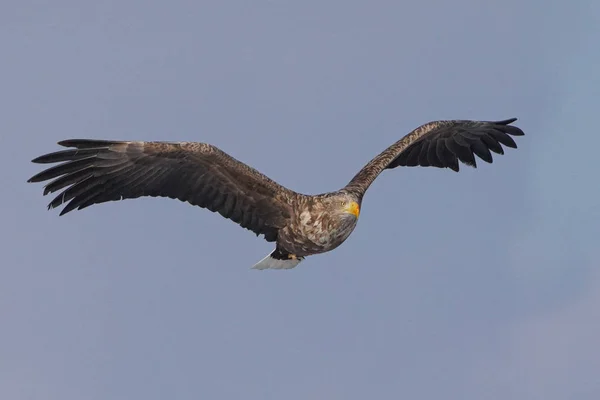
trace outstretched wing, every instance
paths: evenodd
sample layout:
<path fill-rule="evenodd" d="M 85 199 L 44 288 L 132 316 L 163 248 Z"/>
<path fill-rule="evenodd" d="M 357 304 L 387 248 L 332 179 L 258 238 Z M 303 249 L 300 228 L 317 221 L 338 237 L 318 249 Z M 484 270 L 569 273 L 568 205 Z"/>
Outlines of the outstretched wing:
<path fill-rule="evenodd" d="M 54 179 L 45 186 L 44 195 L 65 189 L 47 205 L 49 209 L 68 202 L 59 215 L 98 203 L 149 196 L 167 197 L 184 201 L 216 212 L 259 235 L 264 233 L 266 241 L 276 241 L 278 229 L 285 224 L 290 215 L 290 199 L 294 193 L 273 181 L 256 170 L 239 161 L 212 145 L 192 142 L 173 143 L 167 142 L 118 141 L 74 139 L 58 142 L 62 146 L 75 148 L 43 155 L 34 159 L 34 163 L 63 163 L 47 169 L 30 178 L 27 182 L 38 182 Z"/>
<path fill-rule="evenodd" d="M 489 163 L 493 163 L 492 152 L 499 154 L 505 154 L 502 146 L 518 148 L 511 136 L 521 136 L 525 134 L 519 127 L 508 125 L 518 119 L 514 118 L 501 121 L 481 121 L 459 120 L 436 121 L 425 124 L 417 128 L 389 147 L 372 160 L 351 180 L 346 189 L 363 193 L 383 170 L 404 166 L 430 166 L 442 168 L 449 168 L 457 172 L 459 171 L 459 160 L 466 165 L 476 167 L 476 156 Z"/>

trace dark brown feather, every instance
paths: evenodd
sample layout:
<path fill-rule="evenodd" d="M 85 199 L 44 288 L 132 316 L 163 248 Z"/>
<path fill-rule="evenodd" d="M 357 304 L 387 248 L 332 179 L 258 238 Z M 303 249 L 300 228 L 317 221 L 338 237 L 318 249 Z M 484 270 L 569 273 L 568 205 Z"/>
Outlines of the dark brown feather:
<path fill-rule="evenodd" d="M 173 198 L 217 212 L 257 234 L 263 234 L 268 241 L 276 241 L 279 228 L 283 227 L 290 218 L 292 199 L 298 194 L 278 184 L 254 169 L 230 156 L 214 146 L 202 143 L 138 142 L 75 139 L 58 142 L 63 146 L 75 148 L 43 155 L 34 159 L 34 163 L 62 163 L 44 170 L 30 178 L 28 182 L 38 182 L 54 179 L 45 186 L 44 195 L 65 189 L 49 203 L 49 209 L 67 203 L 60 214 L 105 202 L 149 196 L 157 196 Z"/>

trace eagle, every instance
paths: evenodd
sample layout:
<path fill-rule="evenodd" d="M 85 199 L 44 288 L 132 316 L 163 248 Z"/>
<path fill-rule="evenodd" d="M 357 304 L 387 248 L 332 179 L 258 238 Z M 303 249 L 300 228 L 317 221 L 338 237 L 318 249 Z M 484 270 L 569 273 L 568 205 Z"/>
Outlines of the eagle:
<path fill-rule="evenodd" d="M 44 195 L 64 189 L 48 204 L 48 210 L 66 203 L 60 215 L 96 204 L 146 196 L 176 199 L 215 212 L 275 244 L 275 249 L 251 268 L 258 269 L 290 269 L 296 267 L 306 257 L 334 250 L 346 240 L 356 227 L 364 194 L 383 170 L 414 166 L 446 168 L 459 172 L 459 162 L 477 168 L 475 155 L 486 162 L 493 163 L 492 153 L 504 154 L 503 147 L 518 148 L 512 136 L 521 136 L 525 133 L 513 124 L 517 117 L 501 121 L 439 120 L 423 124 L 404 136 L 371 160 L 340 190 L 314 195 L 302 194 L 284 187 L 250 166 L 238 160 L 211 144 L 195 142 L 139 141 L 76 139 L 59 141 L 58 145 L 70 148 L 36 157 L 32 162 L 42 164 L 59 163 L 32 176 L 27 182 L 40 182 L 50 180 L 44 187 Z"/>

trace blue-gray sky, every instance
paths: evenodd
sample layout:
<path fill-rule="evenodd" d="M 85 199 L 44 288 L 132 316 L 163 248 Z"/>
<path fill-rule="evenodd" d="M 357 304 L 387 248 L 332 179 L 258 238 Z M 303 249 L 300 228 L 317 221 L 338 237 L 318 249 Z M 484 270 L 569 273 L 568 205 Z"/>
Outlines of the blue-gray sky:
<path fill-rule="evenodd" d="M 0 7 L 0 110 L 2 200 L 0 306 L 0 399 L 313 399 L 418 398 L 497 399 L 596 399 L 600 397 L 600 293 L 598 149 L 600 6 L 597 1 L 364 1 L 100 1 L 6 1 Z M 339 189 L 373 156 L 420 124 L 437 119 L 503 119 L 515 116 L 527 135 L 517 141 L 520 147 L 475 170 L 463 168 L 459 174 L 431 167 L 385 171 L 366 194 L 359 225 L 348 241 L 334 252 L 309 258 L 291 271 L 258 271 L 248 269 L 272 249 L 272 245 L 213 213 L 168 199 L 140 199 L 100 205 L 59 218 L 57 209 L 48 213 L 41 186 L 24 182 L 40 169 L 29 160 L 57 148 L 56 141 L 72 137 L 210 142 L 290 188 L 307 194 Z"/>

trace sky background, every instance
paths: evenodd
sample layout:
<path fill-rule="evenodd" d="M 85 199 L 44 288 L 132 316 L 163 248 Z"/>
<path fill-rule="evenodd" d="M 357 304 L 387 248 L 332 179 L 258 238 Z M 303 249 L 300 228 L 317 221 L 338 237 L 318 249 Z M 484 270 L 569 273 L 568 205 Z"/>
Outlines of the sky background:
<path fill-rule="evenodd" d="M 600 3 L 596 1 L 341 1 L 37 1 L 4 0 L 0 6 L 0 119 L 2 195 L 0 199 L 0 399 L 7 399 L 345 399 L 600 399 L 600 189 L 597 164 L 600 136 L 597 122 L 600 94 Z M 384 172 L 367 192 L 357 230 L 337 251 L 309 258 L 292 271 L 256 271 L 249 268 L 273 249 L 273 245 L 213 213 L 177 201 L 147 198 L 99 205 L 58 218 L 58 210 L 47 212 L 41 185 L 25 182 L 42 168 L 29 160 L 58 148 L 56 141 L 75 137 L 134 140 L 202 141 L 212 143 L 290 188 L 307 194 L 339 189 L 371 158 L 420 124 L 437 119 L 503 119 L 512 117 L 526 133 L 515 149 L 476 169 L 401 168 Z"/>

